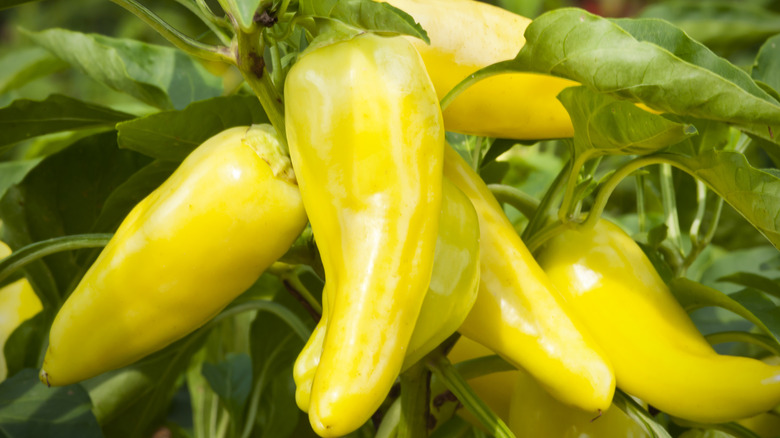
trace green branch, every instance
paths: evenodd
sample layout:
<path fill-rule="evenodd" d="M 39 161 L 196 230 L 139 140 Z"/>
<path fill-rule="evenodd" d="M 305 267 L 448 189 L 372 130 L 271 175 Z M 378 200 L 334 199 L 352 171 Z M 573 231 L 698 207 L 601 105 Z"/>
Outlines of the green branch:
<path fill-rule="evenodd" d="M 231 64 L 235 64 L 235 60 L 231 55 L 229 48 L 224 46 L 214 46 L 202 43 L 190 37 L 183 34 L 146 7 L 134 0 L 110 0 L 113 2 L 131 12 L 151 27 L 176 47 L 193 56 L 207 60 L 224 62 Z"/>

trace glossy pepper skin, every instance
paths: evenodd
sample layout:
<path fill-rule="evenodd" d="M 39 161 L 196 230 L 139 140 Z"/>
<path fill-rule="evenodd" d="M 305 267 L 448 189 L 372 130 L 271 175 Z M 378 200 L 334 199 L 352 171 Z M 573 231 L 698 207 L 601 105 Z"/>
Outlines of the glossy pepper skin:
<path fill-rule="evenodd" d="M 468 314 L 476 298 L 479 279 L 479 231 L 476 213 L 468 198 L 453 185 L 445 180 L 443 186 L 443 197 L 432 277 L 404 359 L 404 370 L 421 359 L 456 331 Z M 312 382 L 320 357 L 327 319 L 327 308 L 296 362 L 293 372 L 296 385 L 296 402 L 301 410 L 308 412 Z M 323 299 L 324 305 L 327 306 L 327 300 Z"/>
<path fill-rule="evenodd" d="M 441 172 L 444 131 L 436 94 L 417 51 L 406 39 L 365 34 L 346 41 L 341 41 L 304 53 L 290 70 L 285 83 L 285 109 L 289 150 L 323 264 L 329 303 L 328 320 L 322 352 L 312 387 L 309 417 L 313 430 L 322 436 L 342 436 L 360 427 L 378 409 L 399 373 L 431 277 L 441 202 Z"/>
<path fill-rule="evenodd" d="M 26 279 L 21 279 L 0 288 L 0 382 L 6 379 L 7 373 L 7 369 L 4 351 L 5 343 L 16 328 L 25 321 L 34 316 L 42 310 L 41 302 Z M 0 242 L 0 260 L 11 254 L 11 250 L 4 242 Z"/>
<path fill-rule="evenodd" d="M 772 366 L 751 358 L 719 355 L 709 345 L 671 293 L 639 246 L 615 224 L 602 219 L 593 229 L 569 230 L 551 239 L 538 255 L 540 263 L 610 356 L 615 369 L 618 385 L 628 393 L 673 416 L 704 423 L 726 422 L 754 415 L 768 410 L 780 403 L 780 367 Z"/>
<path fill-rule="evenodd" d="M 459 332 L 491 349 L 517 367 L 527 370 L 555 397 L 563 402 L 593 413 L 609 408 L 614 391 L 615 377 L 607 356 L 564 300 L 529 252 L 500 206 L 483 181 L 451 147 L 445 149 L 444 175 L 469 197 L 478 214 L 480 226 L 480 282 L 477 300 Z"/>
<path fill-rule="evenodd" d="M 509 427 L 517 438 L 553 437 L 558 438 L 650 438 L 639 425 L 616 406 L 612 406 L 600 416 L 596 417 L 589 413 L 561 403 L 552 397 L 529 375 L 522 371 L 518 371 L 513 382 L 506 383 L 514 386 L 509 407 Z"/>
<path fill-rule="evenodd" d="M 389 0 L 390 4 L 410 14 L 427 31 L 431 44 L 415 38 L 409 38 L 420 53 L 440 99 L 467 76 L 488 65 L 514 58 L 525 43 L 523 33 L 532 20 L 483 2 L 471 0 Z M 531 73 L 510 73 L 487 78 L 466 89 L 443 112 L 446 130 L 483 136 L 520 139 L 540 139 L 572 137 L 573 128 L 569 115 L 556 96 L 563 88 L 579 85 L 573 81 L 546 75 Z"/>
<path fill-rule="evenodd" d="M 57 314 L 50 333 L 50 342 L 41 372 L 41 381 L 51 385 L 66 385 L 127 365 L 179 339 L 205 323 L 256 281 L 262 272 L 288 249 L 306 225 L 307 219 L 290 163 L 271 125 L 231 128 L 209 139 L 193 151 L 167 180 L 133 209 Z"/>

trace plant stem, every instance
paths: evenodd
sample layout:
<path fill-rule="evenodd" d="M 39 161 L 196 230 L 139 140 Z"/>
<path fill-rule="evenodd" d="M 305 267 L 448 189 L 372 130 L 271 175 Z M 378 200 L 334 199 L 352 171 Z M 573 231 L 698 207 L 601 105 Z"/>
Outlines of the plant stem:
<path fill-rule="evenodd" d="M 16 270 L 31 262 L 48 255 L 54 254 L 58 252 L 89 248 L 104 247 L 113 235 L 106 233 L 99 234 L 84 234 L 59 237 L 33 243 L 18 250 L 0 261 L 0 283 Z"/>
<path fill-rule="evenodd" d="M 427 437 L 428 402 L 430 398 L 430 371 L 427 369 L 424 361 L 420 361 L 400 375 L 401 391 L 401 414 L 398 426 L 398 438 L 423 438 Z"/>
<path fill-rule="evenodd" d="M 440 106 L 443 113 L 456 97 L 471 86 L 480 81 L 493 76 L 507 72 L 510 69 L 502 68 L 502 66 L 508 65 L 512 66 L 510 62 L 504 62 L 502 63 L 494 64 L 490 66 L 473 73 L 459 83 L 448 92 L 440 102 Z"/>
<path fill-rule="evenodd" d="M 238 29 L 237 38 L 237 65 L 244 78 L 258 98 L 265 112 L 278 134 L 281 142 L 286 146 L 286 131 L 284 121 L 284 110 L 282 98 L 278 93 L 266 68 L 263 58 L 264 49 L 259 28 L 249 34 Z"/>
<path fill-rule="evenodd" d="M 110 0 L 113 2 L 131 12 L 151 27 L 172 44 L 176 47 L 193 56 L 207 60 L 225 62 L 233 65 L 235 61 L 227 47 L 223 46 L 214 46 L 202 43 L 192 38 L 185 35 L 173 27 L 149 9 L 134 0 Z"/>
<path fill-rule="evenodd" d="M 474 393 L 465 380 L 457 371 L 449 361 L 443 354 L 432 354 L 427 357 L 427 366 L 448 388 L 470 412 L 476 416 L 482 423 L 485 428 L 497 438 L 514 438 L 513 434 L 502 420 Z"/>
<path fill-rule="evenodd" d="M 553 216 L 553 211 L 555 207 L 555 202 L 558 198 L 565 185 L 566 180 L 571 164 L 570 159 L 557 175 L 556 178 L 546 192 L 532 217 L 530 217 L 529 223 L 523 231 L 521 238 L 524 242 L 529 239 L 541 229 L 545 227 Z"/>
<path fill-rule="evenodd" d="M 223 28 L 218 23 L 218 21 L 207 6 L 205 10 L 201 7 L 192 3 L 190 0 L 173 0 L 180 5 L 184 7 L 201 20 L 219 39 L 225 46 L 230 45 L 230 37 L 223 32 Z"/>
<path fill-rule="evenodd" d="M 491 184 L 487 186 L 499 203 L 507 203 L 518 210 L 529 219 L 534 216 L 540 204 L 540 201 L 516 188 L 511 186 L 499 184 Z"/>
<path fill-rule="evenodd" d="M 573 209 L 573 204 L 579 201 L 574 199 L 574 197 L 581 169 L 589 158 L 589 154 L 581 153 L 583 154 L 576 155 L 569 170 L 564 196 L 560 207 L 558 217 L 561 222 L 567 222 L 571 220 L 570 215 Z"/>
<path fill-rule="evenodd" d="M 678 250 L 683 255 L 683 249 L 682 240 L 676 203 L 676 195 L 674 189 L 673 175 L 671 165 L 664 163 L 660 165 L 660 182 L 665 215 L 665 222 L 667 226 L 669 239 L 673 241 Z"/>
<path fill-rule="evenodd" d="M 638 229 L 640 233 L 646 232 L 646 217 L 645 194 L 645 182 L 644 175 L 640 174 L 635 175 L 636 193 L 637 214 L 638 218 Z"/>
<path fill-rule="evenodd" d="M 575 225 L 571 222 L 565 222 L 557 221 L 538 232 L 525 242 L 528 249 L 532 254 L 536 251 L 550 239 L 558 235 Z"/>

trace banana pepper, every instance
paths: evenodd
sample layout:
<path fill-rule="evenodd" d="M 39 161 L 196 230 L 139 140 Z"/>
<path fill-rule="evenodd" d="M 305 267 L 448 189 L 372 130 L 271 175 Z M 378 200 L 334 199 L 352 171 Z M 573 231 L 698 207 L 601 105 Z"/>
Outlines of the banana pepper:
<path fill-rule="evenodd" d="M 21 279 L 0 288 L 0 382 L 6 379 L 7 373 L 7 368 L 4 351 L 5 343 L 16 328 L 22 323 L 35 315 L 43 309 L 40 301 L 29 283 L 26 279 Z M 11 254 L 11 250 L 4 242 L 0 242 L 0 260 Z"/>
<path fill-rule="evenodd" d="M 273 128 L 268 125 L 257 125 L 250 127 L 234 127 L 214 136 L 195 149 L 163 184 L 134 207 L 59 311 L 51 328 L 49 344 L 40 375 L 42 381 L 51 385 L 66 385 L 127 365 L 179 339 L 205 323 L 256 281 L 264 270 L 287 250 L 306 225 L 307 219 L 289 160 Z"/>
<path fill-rule="evenodd" d="M 417 51 L 403 38 L 364 34 L 305 52 L 291 69 L 285 83 L 285 111 L 289 147 L 304 203 L 322 259 L 328 299 L 328 312 L 322 352 L 312 384 L 309 418 L 315 432 L 323 436 L 341 436 L 361 426 L 380 406 L 400 371 L 431 278 L 441 200 L 442 158 L 444 131 L 436 94 Z"/>
<path fill-rule="evenodd" d="M 618 385 L 627 392 L 673 416 L 704 423 L 726 422 L 755 415 L 768 410 L 780 403 L 780 366 L 772 366 L 752 358 L 718 355 L 707 342 L 669 290 L 639 246 L 615 224 L 602 220 L 592 229 L 570 229 L 550 240 L 539 254 L 539 262 L 609 355 L 614 366 Z"/>
<path fill-rule="evenodd" d="M 496 352 L 512 364 L 529 372 L 558 400 L 590 412 L 604 411 L 609 407 L 614 392 L 615 378 L 609 359 L 542 270 L 518 235 L 495 198 L 481 179 L 451 147 L 445 148 L 444 174 L 469 197 L 477 212 L 481 234 L 480 239 L 480 282 L 477 300 L 459 332 Z"/>
<path fill-rule="evenodd" d="M 440 99 L 464 79 L 479 69 L 498 62 L 513 59 L 525 43 L 524 33 L 531 20 L 487 3 L 473 0 L 389 0 L 390 4 L 410 14 L 426 30 L 430 40 L 430 46 L 421 40 L 409 37 L 421 55 Z M 579 83 L 557 77 L 534 73 L 507 73 L 485 79 L 466 89 L 443 112 L 446 130 L 482 136 L 521 139 L 540 139 L 572 137 L 573 126 L 567 112 L 556 96 L 561 90 Z"/>
<path fill-rule="evenodd" d="M 402 369 L 406 369 L 421 359 L 457 330 L 469 312 L 476 298 L 479 278 L 479 231 L 476 213 L 468 198 L 453 185 L 445 180 L 443 186 L 443 197 L 432 277 L 416 324 L 406 352 Z M 293 371 L 296 384 L 296 402 L 301 410 L 308 412 L 312 380 L 318 364 L 327 323 L 327 309 L 324 309 L 323 315 L 306 345 L 299 355 Z M 323 299 L 324 305 L 327 306 L 327 299 Z"/>

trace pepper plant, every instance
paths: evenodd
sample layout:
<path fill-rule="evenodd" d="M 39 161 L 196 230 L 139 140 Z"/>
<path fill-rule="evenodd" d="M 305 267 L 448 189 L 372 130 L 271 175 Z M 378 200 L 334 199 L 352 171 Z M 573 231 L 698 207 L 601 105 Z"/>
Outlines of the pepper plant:
<path fill-rule="evenodd" d="M 354 437 L 555 436 L 574 431 L 600 436 L 695 437 L 780 437 L 780 148 L 780 3 L 773 1 L 568 2 L 441 0 L 126 0 L 69 2 L 6 0 L 0 6 L 0 237 L 13 251 L 0 260 L 0 365 L 0 432 L 10 437 Z M 272 177 L 248 179 L 256 171 Z"/>

